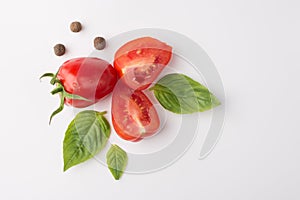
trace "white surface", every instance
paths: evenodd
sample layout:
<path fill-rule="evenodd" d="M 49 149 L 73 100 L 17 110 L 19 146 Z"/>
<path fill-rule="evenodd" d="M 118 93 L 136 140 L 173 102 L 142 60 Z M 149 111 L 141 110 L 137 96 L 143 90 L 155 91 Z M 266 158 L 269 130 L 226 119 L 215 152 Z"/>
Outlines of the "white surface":
<path fill-rule="evenodd" d="M 300 169 L 299 100 L 299 49 L 300 43 L 299 14 L 300 2 L 295 0 L 272 0 L 223 1 L 219 0 L 201 1 L 112 1 L 60 1 L 56 0 L 46 1 L 29 0 L 25 1 L 5 1 L 0 2 L 1 48 L 1 115 L 1 133 L 2 142 L 0 146 L 0 199 L 46 199 L 142 199 L 171 199 L 240 200 L 267 200 L 299 200 Z M 56 118 L 52 126 L 48 127 L 47 120 L 49 115 L 58 102 L 57 98 L 48 96 L 51 86 L 45 82 L 39 83 L 38 76 L 45 71 L 55 71 L 64 60 L 72 57 L 88 55 L 93 49 L 92 40 L 97 35 L 102 35 L 108 38 L 125 31 L 145 27 L 167 28 L 185 34 L 200 44 L 214 61 L 222 77 L 227 96 L 227 115 L 223 135 L 213 153 L 204 160 L 198 160 L 200 140 L 196 140 L 189 151 L 178 162 L 159 172 L 143 175 L 126 175 L 118 182 L 114 181 L 109 171 L 92 160 L 65 173 L 62 172 L 62 145 L 63 133 L 73 113 L 66 110 Z M 70 48 L 68 54 L 61 58 L 54 57 L 51 47 L 58 42 L 63 42 Z M 69 23 L 77 19 L 82 21 L 85 29 L 79 34 L 71 34 L 68 28 Z"/>

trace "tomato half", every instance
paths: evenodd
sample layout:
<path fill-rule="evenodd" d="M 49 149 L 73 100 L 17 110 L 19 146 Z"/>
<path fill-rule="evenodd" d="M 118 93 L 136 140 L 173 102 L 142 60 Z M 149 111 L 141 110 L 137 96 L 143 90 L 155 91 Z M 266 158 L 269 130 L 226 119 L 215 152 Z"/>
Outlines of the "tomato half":
<path fill-rule="evenodd" d="M 150 86 L 169 62 L 171 58 L 172 54 L 172 47 L 156 39 L 149 37 L 143 37 L 131 41 L 125 44 L 116 51 L 114 61 L 114 66 L 120 76 L 126 85 L 133 89 L 137 89 L 141 90 L 145 89 Z"/>
<path fill-rule="evenodd" d="M 133 90 L 124 85 L 120 80 L 113 91 L 112 104 L 112 120 L 115 130 L 120 137 L 126 140 L 133 141 L 135 142 L 152 135 L 158 131 L 160 124 L 159 118 L 156 109 L 146 95 L 141 91 L 137 90 Z"/>
<path fill-rule="evenodd" d="M 90 101 L 81 100 L 77 100 L 65 98 L 65 104 L 80 108 L 89 106 L 97 102 L 112 91 L 117 81 L 117 74 L 114 68 L 107 62 L 103 60 L 98 58 L 87 57 L 85 58 L 77 58 L 66 61 L 60 68 L 57 75 L 58 80 L 61 82 L 66 92 L 73 94 L 78 95 L 85 98 Z"/>

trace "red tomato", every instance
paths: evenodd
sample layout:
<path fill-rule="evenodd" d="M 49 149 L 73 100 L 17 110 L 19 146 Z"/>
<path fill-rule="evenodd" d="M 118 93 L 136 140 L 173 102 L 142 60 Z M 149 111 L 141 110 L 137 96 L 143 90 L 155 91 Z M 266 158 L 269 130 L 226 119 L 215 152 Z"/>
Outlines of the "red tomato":
<path fill-rule="evenodd" d="M 133 90 L 124 85 L 120 80 L 113 91 L 112 104 L 112 120 L 115 130 L 120 137 L 126 140 L 133 141 L 135 142 L 152 135 L 158 131 L 160 124 L 159 118 L 156 110 L 151 102 L 143 92 L 138 90 Z"/>
<path fill-rule="evenodd" d="M 117 74 L 114 68 L 107 62 L 98 58 L 85 57 L 87 58 L 77 58 L 66 61 L 60 68 L 58 72 L 57 77 L 62 84 L 66 92 L 83 97 L 91 101 L 68 99 L 70 98 L 65 98 L 65 104 L 80 108 L 89 106 L 95 103 L 108 94 L 112 91 L 117 81 Z"/>
<path fill-rule="evenodd" d="M 135 89 L 143 90 L 150 86 L 152 83 L 158 76 L 164 68 L 169 62 L 171 58 L 172 54 L 172 47 L 156 39 L 149 37 L 143 37 L 131 41 L 125 44 L 117 50 L 115 54 L 114 65 L 115 68 L 122 79 L 130 88 Z"/>

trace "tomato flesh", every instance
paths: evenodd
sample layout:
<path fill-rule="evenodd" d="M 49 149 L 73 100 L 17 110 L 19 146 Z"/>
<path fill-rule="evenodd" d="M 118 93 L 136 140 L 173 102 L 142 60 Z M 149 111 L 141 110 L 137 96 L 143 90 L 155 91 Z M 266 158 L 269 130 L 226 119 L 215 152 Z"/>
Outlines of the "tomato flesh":
<path fill-rule="evenodd" d="M 97 102 L 108 94 L 111 93 L 117 81 L 117 74 L 114 68 L 107 62 L 103 60 L 98 58 L 87 57 L 85 58 L 77 58 L 66 61 L 60 68 L 57 77 L 62 84 L 66 92 L 84 97 L 91 101 L 68 99 L 70 98 L 65 98 L 65 104 L 80 108 L 86 107 L 91 105 Z"/>
<path fill-rule="evenodd" d="M 160 124 L 159 118 L 156 110 L 151 102 L 145 94 L 141 91 L 137 90 L 133 90 L 129 88 L 120 81 L 119 81 L 115 88 L 113 92 L 112 103 L 112 119 L 115 130 L 120 137 L 126 140 L 132 141 L 136 142 L 146 137 L 148 137 L 154 134 L 158 131 Z"/>
<path fill-rule="evenodd" d="M 149 37 L 143 37 L 131 41 L 125 44 L 115 53 L 114 66 L 120 76 L 126 85 L 133 89 L 137 89 L 142 90 L 148 88 L 158 76 L 164 68 L 169 62 L 172 56 L 172 47 L 156 39 Z"/>

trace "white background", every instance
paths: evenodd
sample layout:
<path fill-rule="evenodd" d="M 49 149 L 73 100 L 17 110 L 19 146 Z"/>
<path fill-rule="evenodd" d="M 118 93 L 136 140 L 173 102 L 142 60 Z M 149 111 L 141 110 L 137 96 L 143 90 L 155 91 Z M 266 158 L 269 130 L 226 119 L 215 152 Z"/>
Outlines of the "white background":
<path fill-rule="evenodd" d="M 39 1 L 35 0 L 17 1 L 6 1 L 2 0 L 0 4 L 0 58 L 1 107 L 0 184 L 0 199 L 6 200 L 17 199 L 35 200 L 70 199 L 74 200 L 85 199 L 167 199 L 244 200 L 296 200 L 300 199 L 299 185 L 300 181 L 300 161 L 299 104 L 300 100 L 299 89 L 300 10 L 300 3 L 296 0 L 246 0 L 169 1 L 153 0 L 149 1 L 133 0 L 88 1 L 66 0 Z M 66 111 L 57 117 L 52 127 L 47 124 L 49 115 L 58 102 L 57 98 L 49 97 L 50 85 L 38 81 L 39 75 L 46 71 L 55 71 L 64 60 L 72 57 L 88 55 L 93 49 L 92 41 L 95 36 L 102 35 L 108 38 L 125 31 L 145 27 L 166 28 L 184 34 L 200 44 L 205 49 L 216 65 L 224 84 L 227 98 L 226 109 L 226 121 L 222 137 L 212 154 L 204 160 L 198 160 L 200 143 L 197 139 L 184 157 L 170 167 L 155 173 L 140 175 L 125 174 L 120 181 L 114 181 L 108 170 L 93 160 L 78 166 L 65 173 L 62 172 L 62 141 L 66 123 L 72 116 L 72 112 Z M 70 51 L 61 59 L 53 55 L 52 48 L 58 42 L 64 42 Z M 79 35 L 70 33 L 68 26 L 72 20 L 80 20 L 85 28 Z"/>

